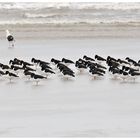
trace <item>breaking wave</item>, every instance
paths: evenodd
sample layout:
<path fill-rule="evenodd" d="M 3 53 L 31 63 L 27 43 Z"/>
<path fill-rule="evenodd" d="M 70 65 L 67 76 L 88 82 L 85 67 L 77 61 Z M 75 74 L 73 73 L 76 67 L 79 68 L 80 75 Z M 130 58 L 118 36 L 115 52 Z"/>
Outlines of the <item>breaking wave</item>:
<path fill-rule="evenodd" d="M 140 3 L 0 3 L 0 23 L 1 25 L 8 24 L 104 24 L 102 23 L 109 24 L 134 24 L 136 25 L 140 23 Z"/>

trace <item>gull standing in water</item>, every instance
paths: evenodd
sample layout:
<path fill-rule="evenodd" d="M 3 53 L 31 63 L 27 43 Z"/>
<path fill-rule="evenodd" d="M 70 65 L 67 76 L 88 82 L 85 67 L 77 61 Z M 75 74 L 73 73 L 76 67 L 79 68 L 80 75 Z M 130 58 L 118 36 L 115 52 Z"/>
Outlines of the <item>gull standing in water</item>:
<path fill-rule="evenodd" d="M 14 43 L 15 42 L 14 37 L 10 34 L 9 30 L 6 30 L 6 37 L 9 43 L 9 47 L 14 47 L 15 46 Z"/>

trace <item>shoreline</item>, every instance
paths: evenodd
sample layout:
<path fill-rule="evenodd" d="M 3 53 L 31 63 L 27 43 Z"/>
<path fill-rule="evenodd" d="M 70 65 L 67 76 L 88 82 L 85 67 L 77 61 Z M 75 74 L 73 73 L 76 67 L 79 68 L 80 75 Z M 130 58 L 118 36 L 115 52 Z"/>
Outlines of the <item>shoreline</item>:
<path fill-rule="evenodd" d="M 24 25 L 18 24 L 14 25 L 10 25 L 6 24 L 8 25 L 0 25 L 0 36 L 5 38 L 5 30 L 8 29 L 13 33 L 16 38 L 28 39 L 32 38 L 39 39 L 44 39 L 67 38 L 80 38 L 84 39 L 85 38 L 111 38 L 109 37 L 116 38 L 139 38 L 140 36 L 140 26 L 138 25 L 123 25 L 110 24 L 112 25 L 106 24 L 95 25 L 91 24 L 74 24 L 76 25 L 70 24 L 27 24 L 22 24 Z"/>

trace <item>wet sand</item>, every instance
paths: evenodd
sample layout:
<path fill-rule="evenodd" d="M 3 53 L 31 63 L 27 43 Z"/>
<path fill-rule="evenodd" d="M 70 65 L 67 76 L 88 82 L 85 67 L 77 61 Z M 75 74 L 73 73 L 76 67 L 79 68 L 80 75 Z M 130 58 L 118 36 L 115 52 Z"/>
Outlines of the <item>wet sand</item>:
<path fill-rule="evenodd" d="M 82 75 L 77 73 L 75 78 L 71 80 L 65 80 L 57 74 L 46 80 L 40 82 L 39 86 L 35 86 L 33 82 L 21 77 L 10 84 L 8 79 L 0 77 L 0 83 L 1 87 L 0 96 L 0 137 L 140 137 L 140 113 L 139 109 L 140 103 L 140 97 L 139 93 L 140 89 L 140 79 L 137 79 L 135 83 L 131 82 L 124 82 L 116 80 L 111 80 L 107 73 L 103 79 L 93 81 L 86 70 Z M 109 55 L 118 58 L 125 58 L 126 56 L 130 56 L 136 60 L 140 59 L 139 53 L 140 51 L 140 40 L 137 38 L 107 38 L 75 39 L 25 39 L 17 39 L 15 49 L 7 49 L 8 43 L 4 40 L 0 40 L 0 53 L 1 51 L 0 62 L 7 64 L 9 60 L 17 57 L 29 61 L 33 57 L 49 61 L 52 57 L 60 59 L 64 57 L 76 60 L 86 54 L 87 55 L 93 57 L 96 53 L 105 57 Z"/>
<path fill-rule="evenodd" d="M 0 25 L 0 34 L 1 38 L 5 38 L 5 30 L 8 29 L 12 31 L 17 39 L 60 39 L 66 38 L 67 39 L 80 38 L 84 39 L 87 38 L 106 38 L 110 37 L 119 38 L 139 38 L 140 36 L 140 25 L 137 23 L 122 24 L 118 23 L 110 24 L 90 24 L 83 23 L 79 24 L 16 24 L 10 25 L 6 24 L 4 25 Z"/>

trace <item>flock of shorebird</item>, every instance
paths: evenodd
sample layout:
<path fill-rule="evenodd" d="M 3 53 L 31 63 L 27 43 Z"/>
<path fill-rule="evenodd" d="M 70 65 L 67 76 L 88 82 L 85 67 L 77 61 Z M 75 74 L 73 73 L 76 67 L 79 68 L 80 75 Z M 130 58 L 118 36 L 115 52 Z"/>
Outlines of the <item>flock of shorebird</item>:
<path fill-rule="evenodd" d="M 125 60 L 120 59 L 116 59 L 112 57 L 108 56 L 107 58 L 104 58 L 96 54 L 94 58 L 85 55 L 81 58 L 80 58 L 75 62 L 71 60 L 64 58 L 61 59 L 63 60 L 58 60 L 53 58 L 48 62 L 39 59 L 33 58 L 32 57 L 31 62 L 28 62 L 20 59 L 14 58 L 15 59 L 9 61 L 9 65 L 7 65 L 0 63 L 0 76 L 6 76 L 9 78 L 10 82 L 15 78 L 16 78 L 20 77 L 20 73 L 21 73 L 30 80 L 33 79 L 36 83 L 37 86 L 39 82 L 42 79 L 47 79 L 50 75 L 55 74 L 60 74 L 65 78 L 68 80 L 70 78 L 74 78 L 76 75 L 75 71 L 71 68 L 70 69 L 70 65 L 74 65 L 75 69 L 76 67 L 79 73 L 88 72 L 93 78 L 94 79 L 101 77 L 105 75 L 107 71 L 112 75 L 112 78 L 117 79 L 122 79 L 123 81 L 127 80 L 131 81 L 135 81 L 135 80 L 140 74 L 139 69 L 140 71 L 140 59 L 138 62 L 128 57 L 125 58 Z"/>
<path fill-rule="evenodd" d="M 128 57 L 125 58 L 125 60 L 119 59 L 114 58 L 109 56 L 106 58 L 104 58 L 98 55 L 95 55 L 94 58 L 85 55 L 81 58 L 80 58 L 75 62 L 71 60 L 64 58 L 61 59 L 63 60 L 59 60 L 52 58 L 50 62 L 43 61 L 35 58 L 32 58 L 30 63 L 23 60 L 22 60 L 15 58 L 14 59 L 9 61 L 9 65 L 7 65 L 0 63 L 0 76 L 8 76 L 10 81 L 10 83 L 13 78 L 15 78 L 19 77 L 19 73 L 22 72 L 29 79 L 33 79 L 36 81 L 36 85 L 42 79 L 47 79 L 49 75 L 54 74 L 58 72 L 63 75 L 66 79 L 73 78 L 76 76 L 75 71 L 68 66 L 70 65 L 74 65 L 78 70 L 81 74 L 84 71 L 88 71 L 93 77 L 94 80 L 98 77 L 103 77 L 105 74 L 107 70 L 113 78 L 116 79 L 122 79 L 123 81 L 127 80 L 131 81 L 135 81 L 136 78 L 140 76 L 140 60 L 136 61 Z M 6 37 L 9 42 L 10 47 L 14 47 L 14 37 L 10 34 L 9 30 L 6 30 Z M 53 63 L 55 67 L 52 66 Z M 38 73 L 43 72 L 40 74 Z"/>

